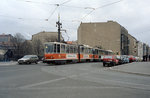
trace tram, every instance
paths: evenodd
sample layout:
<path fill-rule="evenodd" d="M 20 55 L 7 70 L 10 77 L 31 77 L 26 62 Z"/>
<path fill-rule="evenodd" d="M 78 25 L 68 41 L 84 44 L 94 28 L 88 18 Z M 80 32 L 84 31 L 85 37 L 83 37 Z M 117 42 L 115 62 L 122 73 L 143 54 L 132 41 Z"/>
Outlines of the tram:
<path fill-rule="evenodd" d="M 86 62 L 97 61 L 101 61 L 101 56 L 104 55 L 111 54 L 111 52 L 96 48 L 91 47 L 87 45 L 81 45 L 69 44 L 57 42 L 48 42 L 46 43 L 45 44 L 44 54 L 44 58 L 43 62 L 46 63 L 60 64 L 64 64 L 70 62 L 75 62 L 73 63 L 82 62 Z"/>

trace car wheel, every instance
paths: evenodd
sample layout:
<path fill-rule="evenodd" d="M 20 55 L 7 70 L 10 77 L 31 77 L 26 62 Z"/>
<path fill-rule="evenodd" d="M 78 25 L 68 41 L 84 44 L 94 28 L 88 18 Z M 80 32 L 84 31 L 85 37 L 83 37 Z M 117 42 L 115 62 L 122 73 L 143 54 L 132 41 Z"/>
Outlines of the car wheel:
<path fill-rule="evenodd" d="M 31 62 L 27 62 L 27 64 L 31 64 Z"/>
<path fill-rule="evenodd" d="M 114 61 L 113 66 L 116 66 L 116 63 Z"/>
<path fill-rule="evenodd" d="M 38 64 L 37 60 L 35 63 L 36 64 Z"/>
<path fill-rule="evenodd" d="M 106 65 L 104 62 L 103 64 L 104 68 Z"/>
<path fill-rule="evenodd" d="M 108 63 L 108 67 L 112 67 L 114 65 L 110 63 L 109 65 Z"/>

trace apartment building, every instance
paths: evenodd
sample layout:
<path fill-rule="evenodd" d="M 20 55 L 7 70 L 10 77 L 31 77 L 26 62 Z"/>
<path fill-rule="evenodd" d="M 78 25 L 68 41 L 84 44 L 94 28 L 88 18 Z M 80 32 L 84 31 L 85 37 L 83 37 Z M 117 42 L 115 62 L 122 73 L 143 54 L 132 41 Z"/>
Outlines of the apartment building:
<path fill-rule="evenodd" d="M 102 22 L 86 23 L 81 23 L 78 29 L 78 44 L 84 44 L 94 47 L 99 47 L 106 50 L 111 50 L 115 53 L 113 54 L 118 54 L 127 55 L 129 54 L 128 39 L 128 31 L 122 26 L 118 23 L 113 21 L 109 21 L 107 22 Z"/>
<path fill-rule="evenodd" d="M 128 33 L 129 43 L 129 55 L 138 56 L 138 42 L 136 38 L 129 34 Z"/>

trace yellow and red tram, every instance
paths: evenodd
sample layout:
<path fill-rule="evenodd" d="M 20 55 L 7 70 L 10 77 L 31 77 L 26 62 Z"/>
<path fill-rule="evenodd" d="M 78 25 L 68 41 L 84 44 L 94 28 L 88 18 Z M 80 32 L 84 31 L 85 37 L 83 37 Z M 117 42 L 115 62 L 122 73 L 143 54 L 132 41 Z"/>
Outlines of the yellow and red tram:
<path fill-rule="evenodd" d="M 77 45 L 69 44 L 62 43 L 56 42 L 47 42 L 49 43 L 45 43 L 45 49 L 44 58 L 44 62 L 49 63 L 66 63 L 67 61 L 70 62 L 68 61 L 77 62 L 78 60 L 78 53 L 77 49 L 78 51 L 78 47 Z"/>
<path fill-rule="evenodd" d="M 84 62 L 89 61 L 87 62 L 92 61 L 101 61 L 101 56 L 104 55 L 111 54 L 111 52 L 96 48 L 93 48 L 87 45 L 81 45 L 69 44 L 57 42 L 49 42 L 45 43 L 44 57 L 44 61 L 42 62 L 49 63 L 53 63 L 55 64 L 71 62 Z"/>

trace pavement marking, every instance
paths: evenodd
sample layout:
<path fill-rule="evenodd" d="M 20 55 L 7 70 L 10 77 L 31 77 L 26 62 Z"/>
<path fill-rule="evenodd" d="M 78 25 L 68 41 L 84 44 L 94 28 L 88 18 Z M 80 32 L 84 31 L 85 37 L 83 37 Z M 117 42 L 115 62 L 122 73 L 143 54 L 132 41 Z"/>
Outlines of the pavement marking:
<path fill-rule="evenodd" d="M 18 71 L 22 71 L 27 70 L 29 69 L 26 68 L 22 69 L 11 70 L 7 69 L 9 70 L 4 70 L 0 71 L 1 72 L 9 72 Z"/>
<path fill-rule="evenodd" d="M 63 80 L 70 78 L 71 78 L 83 75 L 87 75 L 89 73 L 85 73 L 83 74 L 77 75 L 73 75 L 69 76 L 56 79 L 45 81 L 37 83 L 27 85 L 19 87 L 19 88 L 23 89 L 32 87 L 46 84 L 51 83 L 58 81 Z"/>
<path fill-rule="evenodd" d="M 150 74 L 146 73 L 148 74 L 144 73 L 140 73 L 134 72 L 125 71 L 117 69 L 111 69 L 109 70 L 114 71 L 124 73 L 137 75 L 146 76 L 150 76 Z"/>
<path fill-rule="evenodd" d="M 82 77 L 82 81 L 83 80 L 94 82 L 101 83 L 99 82 L 104 83 L 108 84 L 106 83 L 113 85 L 124 87 L 132 88 L 137 89 L 141 89 L 150 91 L 150 85 L 148 85 L 136 83 L 129 82 L 116 80 L 111 80 L 102 78 L 92 77 L 86 76 L 88 77 Z"/>
<path fill-rule="evenodd" d="M 23 88 L 28 88 L 41 85 L 50 83 L 62 80 L 67 79 L 67 77 L 62 77 L 64 78 L 61 78 L 50 80 L 37 83 L 26 85 L 18 88 L 25 89 Z"/>
<path fill-rule="evenodd" d="M 5 62 L 7 63 L 0 63 L 0 66 L 6 66 L 17 65 L 17 62 L 7 62 L 9 63 Z"/>
<path fill-rule="evenodd" d="M 68 89 L 86 89 L 84 90 L 93 89 L 114 89 L 117 88 L 115 89 L 119 88 L 117 89 L 122 88 L 124 87 L 110 87 L 106 86 L 108 87 L 104 87 L 98 86 L 100 87 L 92 86 L 84 86 L 86 87 L 82 86 L 78 87 L 80 86 L 66 86 L 64 87 L 39 87 L 29 88 L 25 88 L 23 89 L 34 90 L 42 90 L 55 89 L 59 89 L 57 90 L 63 89 L 61 90 Z M 7 88 L 6 89 L 7 91 Z M 4 90 L 5 90 L 5 89 L 4 88 Z"/>

